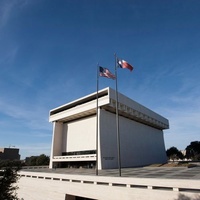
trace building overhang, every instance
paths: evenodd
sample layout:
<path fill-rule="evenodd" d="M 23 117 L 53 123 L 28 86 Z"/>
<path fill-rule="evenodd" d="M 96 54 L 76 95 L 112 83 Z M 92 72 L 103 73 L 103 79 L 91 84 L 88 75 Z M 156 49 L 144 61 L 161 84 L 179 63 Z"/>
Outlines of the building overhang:
<path fill-rule="evenodd" d="M 97 94 L 98 96 L 98 107 L 106 110 L 113 113 L 116 113 L 116 91 L 110 88 L 106 88 L 101 90 L 97 93 L 96 92 L 76 100 L 69 103 L 56 108 L 50 111 L 49 122 L 57 121 L 66 122 L 74 120 L 93 115 L 96 115 L 97 105 Z M 129 98 L 119 93 L 118 94 L 118 111 L 119 115 L 130 119 L 153 127 L 161 130 L 169 128 L 169 123 L 167 119 L 149 109 Z"/>

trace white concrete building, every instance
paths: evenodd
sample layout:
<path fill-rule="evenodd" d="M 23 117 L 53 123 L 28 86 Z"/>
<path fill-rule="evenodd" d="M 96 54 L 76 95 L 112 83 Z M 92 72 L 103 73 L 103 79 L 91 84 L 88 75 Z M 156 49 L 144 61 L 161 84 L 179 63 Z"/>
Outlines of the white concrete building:
<path fill-rule="evenodd" d="M 118 168 L 118 148 L 116 122 L 116 98 L 115 91 L 110 88 L 106 88 L 98 92 L 98 124 L 97 121 L 97 102 L 96 93 L 94 93 L 54 109 L 50 111 L 49 121 L 53 123 L 53 133 L 50 163 L 50 168 L 57 167 L 90 167 L 95 167 L 97 156 L 98 158 L 98 169 L 105 169 Z M 163 135 L 163 130 L 169 128 L 169 124 L 167 119 L 159 115 L 147 108 L 125 96 L 119 93 L 118 95 L 119 123 L 120 144 L 121 164 L 122 168 L 148 165 L 154 163 L 163 163 L 167 161 Z M 98 127 L 98 141 L 96 136 L 97 129 Z"/>
<path fill-rule="evenodd" d="M 87 96 L 57 108 L 50 111 L 50 121 L 53 122 L 53 134 L 51 154 L 50 169 L 40 167 L 29 167 L 23 169 L 19 172 L 20 178 L 17 184 L 20 189 L 17 191 L 19 199 L 28 200 L 123 200 L 161 200 L 179 200 L 188 199 L 195 200 L 200 199 L 200 168 L 175 167 L 177 168 L 153 167 L 124 168 L 129 167 L 147 165 L 153 163 L 161 163 L 166 161 L 165 149 L 163 135 L 163 130 L 169 128 L 168 120 L 119 93 L 119 125 L 121 152 L 122 176 L 119 176 L 118 169 L 109 169 L 112 168 L 118 168 L 116 122 L 115 107 L 116 103 L 115 98 L 115 91 L 107 87 L 106 89 L 99 91 L 98 112 L 98 119 L 96 116 L 96 93 Z M 73 168 L 67 168 L 51 169 L 55 165 L 63 167 L 68 166 L 74 166 L 79 167 L 93 164 L 94 167 L 98 156 L 98 166 L 99 172 L 98 177 L 95 173 L 95 169 Z M 96 136 L 96 130 L 98 128 L 98 141 Z"/>

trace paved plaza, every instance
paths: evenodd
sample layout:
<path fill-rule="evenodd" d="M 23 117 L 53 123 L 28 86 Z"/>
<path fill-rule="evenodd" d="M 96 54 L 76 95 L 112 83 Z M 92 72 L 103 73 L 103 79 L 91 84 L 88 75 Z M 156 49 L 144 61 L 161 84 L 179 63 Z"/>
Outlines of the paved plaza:
<path fill-rule="evenodd" d="M 127 168 L 121 169 L 121 176 L 124 177 L 128 177 L 147 178 L 151 178 L 172 179 L 185 179 L 200 180 L 200 166 L 196 167 L 191 167 L 193 168 L 184 167 L 149 167 L 131 168 Z M 34 169 L 23 169 L 23 171 L 40 172 L 54 173 L 65 174 L 90 175 L 95 177 L 96 173 L 95 169 L 89 169 L 81 168 L 83 169 L 71 168 L 59 168 L 55 169 L 41 168 L 38 168 Z M 119 170 L 117 169 L 110 169 L 108 170 L 99 170 L 98 173 L 99 176 L 103 176 L 118 177 L 119 175 Z"/>

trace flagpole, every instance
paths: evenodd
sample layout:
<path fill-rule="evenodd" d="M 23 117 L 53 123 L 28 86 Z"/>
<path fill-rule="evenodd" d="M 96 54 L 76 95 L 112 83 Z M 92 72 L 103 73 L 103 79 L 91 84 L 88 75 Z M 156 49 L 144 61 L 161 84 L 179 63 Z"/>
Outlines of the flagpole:
<path fill-rule="evenodd" d="M 99 119 L 98 114 L 99 113 L 98 110 L 98 102 L 99 94 L 98 96 L 99 88 L 99 64 L 97 64 L 97 81 L 96 88 L 97 86 L 96 90 L 97 88 L 96 97 L 96 175 L 98 175 L 98 135 L 99 137 L 98 130 L 99 132 L 98 126 L 99 122 L 98 124 Z"/>
<path fill-rule="evenodd" d="M 117 135 L 117 142 L 118 158 L 118 162 L 119 176 L 121 176 L 121 157 L 120 153 L 121 155 L 120 150 L 120 140 L 119 125 L 119 120 L 118 105 L 118 91 L 117 76 L 117 61 L 116 52 L 115 55 L 115 69 L 116 85 L 116 92 L 115 90 L 116 96 L 116 119 Z"/>

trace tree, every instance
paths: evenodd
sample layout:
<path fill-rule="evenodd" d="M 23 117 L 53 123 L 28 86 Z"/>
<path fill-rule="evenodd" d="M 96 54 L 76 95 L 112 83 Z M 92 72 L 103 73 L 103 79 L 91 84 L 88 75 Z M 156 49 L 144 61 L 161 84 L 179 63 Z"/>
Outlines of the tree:
<path fill-rule="evenodd" d="M 31 166 L 47 165 L 49 165 L 49 156 L 44 155 L 46 154 L 42 154 L 39 156 L 32 156 L 28 158 L 24 159 L 26 160 L 25 163 L 26 165 Z"/>
<path fill-rule="evenodd" d="M 26 158 L 26 163 L 25 164 L 29 166 L 36 166 L 36 162 L 37 156 L 33 156 Z"/>
<path fill-rule="evenodd" d="M 49 165 L 49 157 L 43 154 L 41 154 L 38 158 L 37 156 L 36 164 L 37 166 L 42 165 Z"/>
<path fill-rule="evenodd" d="M 168 149 L 167 150 L 166 152 L 168 159 L 176 160 L 174 159 L 183 159 L 184 156 L 183 155 L 181 151 L 179 151 L 176 147 L 172 147 Z"/>
<path fill-rule="evenodd" d="M 189 159 L 196 160 L 200 160 L 200 141 L 194 141 L 190 143 L 191 144 L 187 146 L 186 149 L 186 157 Z"/>
<path fill-rule="evenodd" d="M 16 190 L 18 189 L 17 185 L 15 184 L 19 178 L 19 176 L 17 173 L 18 171 L 21 167 L 20 162 L 16 161 L 1 161 L 0 164 L 0 199 L 5 200 L 19 200 L 17 196 Z"/>

